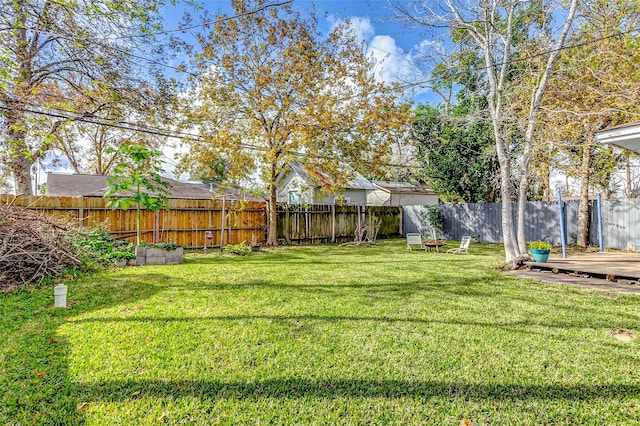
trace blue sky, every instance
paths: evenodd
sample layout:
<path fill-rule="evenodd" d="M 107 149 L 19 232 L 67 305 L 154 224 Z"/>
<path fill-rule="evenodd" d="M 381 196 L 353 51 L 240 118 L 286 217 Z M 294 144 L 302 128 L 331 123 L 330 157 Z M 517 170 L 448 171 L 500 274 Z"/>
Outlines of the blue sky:
<path fill-rule="evenodd" d="M 415 60 L 421 49 L 430 45 L 419 29 L 409 28 L 403 23 L 392 20 L 394 13 L 387 0 L 294 0 L 293 7 L 304 13 L 315 12 L 320 19 L 320 30 L 325 33 L 330 30 L 336 19 L 350 19 L 366 46 L 369 54 L 375 57 L 379 64 L 378 70 L 384 80 L 407 82 L 407 79 L 420 80 L 426 77 L 426 70 L 415 68 Z M 230 0 L 203 1 L 204 6 L 213 16 L 221 11 L 227 14 L 233 14 Z M 182 15 L 182 8 L 169 6 L 163 12 L 166 28 L 176 28 Z M 428 90 L 423 89 L 408 96 L 416 103 L 426 103 L 439 101 L 438 96 Z M 280 0 L 272 0 L 274 4 Z"/>

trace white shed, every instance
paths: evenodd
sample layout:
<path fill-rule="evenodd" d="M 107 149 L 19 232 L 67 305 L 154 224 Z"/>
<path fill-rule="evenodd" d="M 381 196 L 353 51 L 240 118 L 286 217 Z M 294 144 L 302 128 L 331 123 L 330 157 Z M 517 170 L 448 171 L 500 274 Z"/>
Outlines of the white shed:
<path fill-rule="evenodd" d="M 375 206 L 401 206 L 424 205 L 433 205 L 438 203 L 438 196 L 430 187 L 424 184 L 416 184 L 405 182 L 391 182 L 373 181 L 375 189 L 367 194 L 367 204 Z"/>

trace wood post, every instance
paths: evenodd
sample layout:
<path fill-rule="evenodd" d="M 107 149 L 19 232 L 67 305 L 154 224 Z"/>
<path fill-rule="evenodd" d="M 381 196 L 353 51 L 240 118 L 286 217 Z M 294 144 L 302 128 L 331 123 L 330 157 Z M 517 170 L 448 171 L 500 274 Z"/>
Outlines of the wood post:
<path fill-rule="evenodd" d="M 336 208 L 335 203 L 331 205 L 332 216 L 331 235 L 331 242 L 334 243 L 336 242 Z"/>

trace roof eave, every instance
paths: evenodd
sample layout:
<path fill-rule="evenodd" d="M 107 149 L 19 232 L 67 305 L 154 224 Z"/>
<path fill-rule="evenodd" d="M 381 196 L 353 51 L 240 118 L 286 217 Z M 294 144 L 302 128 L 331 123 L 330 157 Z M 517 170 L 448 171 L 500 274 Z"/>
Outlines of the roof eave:
<path fill-rule="evenodd" d="M 599 142 L 617 147 L 626 150 L 640 154 L 640 122 L 636 122 L 603 130 L 597 133 L 596 137 Z"/>

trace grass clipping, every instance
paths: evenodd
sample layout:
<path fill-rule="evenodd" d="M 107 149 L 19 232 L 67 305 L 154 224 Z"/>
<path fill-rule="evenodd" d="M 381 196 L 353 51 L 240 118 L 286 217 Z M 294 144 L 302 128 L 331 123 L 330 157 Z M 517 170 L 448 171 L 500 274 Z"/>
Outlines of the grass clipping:
<path fill-rule="evenodd" d="M 38 282 L 47 277 L 53 276 L 67 268 L 80 266 L 81 262 L 75 255 L 72 243 L 68 237 L 74 230 L 71 225 L 57 220 L 36 211 L 3 205 L 0 208 L 0 290 L 10 290 L 25 284 Z"/>

